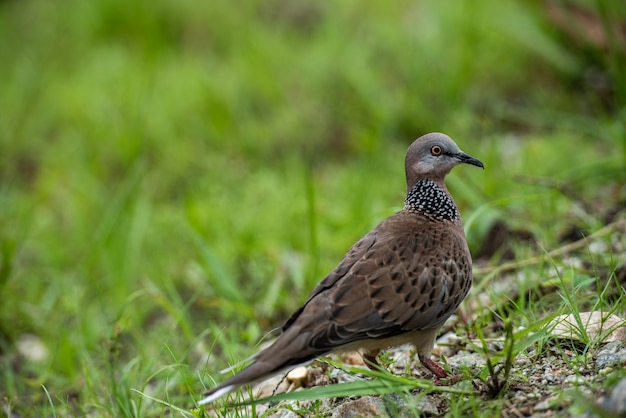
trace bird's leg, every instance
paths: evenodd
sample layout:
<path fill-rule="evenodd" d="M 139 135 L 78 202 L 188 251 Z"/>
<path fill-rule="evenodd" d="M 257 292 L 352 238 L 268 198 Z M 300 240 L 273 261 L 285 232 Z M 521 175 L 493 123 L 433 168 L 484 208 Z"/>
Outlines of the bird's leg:
<path fill-rule="evenodd" d="M 381 367 L 377 360 L 377 356 L 380 352 L 380 350 L 372 350 L 374 351 L 369 351 L 362 353 L 362 356 L 367 367 L 371 370 L 379 370 L 382 368 Z"/>
<path fill-rule="evenodd" d="M 458 374 L 450 376 L 445 370 L 434 361 L 428 357 L 421 354 L 419 354 L 419 359 L 422 364 L 426 368 L 436 376 L 434 380 L 435 385 L 440 383 L 439 379 L 447 379 L 446 383 L 452 385 L 463 379 L 464 376 L 462 374 Z"/>
<path fill-rule="evenodd" d="M 449 374 L 440 366 L 434 361 L 428 357 L 421 354 L 419 354 L 419 359 L 423 366 L 433 373 L 437 378 L 441 379 L 449 377 Z"/>

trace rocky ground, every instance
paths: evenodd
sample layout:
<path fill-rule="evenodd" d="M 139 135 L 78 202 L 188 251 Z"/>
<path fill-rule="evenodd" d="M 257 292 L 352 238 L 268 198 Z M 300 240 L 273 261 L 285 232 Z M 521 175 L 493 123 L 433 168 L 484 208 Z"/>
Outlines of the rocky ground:
<path fill-rule="evenodd" d="M 442 416 L 449 412 L 450 396 L 466 396 L 475 400 L 488 402 L 495 397 L 501 398 L 500 417 L 568 417 L 573 415 L 587 417 L 615 417 L 626 416 L 626 378 L 622 377 L 606 387 L 607 380 L 626 365 L 626 327 L 622 326 L 614 330 L 607 339 L 608 343 L 602 345 L 593 353 L 587 353 L 588 362 L 583 365 L 571 359 L 580 354 L 573 351 L 584 348 L 573 341 L 565 344 L 562 337 L 555 336 L 555 340 L 544 347 L 540 356 L 531 348 L 515 356 L 509 376 L 505 381 L 500 373 L 501 391 L 496 396 L 493 392 L 492 382 L 481 377 L 465 379 L 452 386 L 474 394 L 462 395 L 434 392 L 423 396 L 418 389 L 410 394 L 419 400 L 408 407 L 405 398 L 399 395 L 361 396 L 327 399 L 321 401 L 289 401 L 281 404 L 278 410 L 268 415 L 273 418 L 294 418 L 312 416 L 326 416 L 335 418 L 402 416 Z M 261 397 L 286 391 L 359 380 L 368 377 L 351 374 L 324 364 L 317 363 L 312 366 L 297 369 L 285 377 L 281 376 L 266 381 L 255 388 L 255 392 Z M 477 377 L 486 366 L 485 355 L 465 349 L 461 350 L 442 345 L 435 348 L 439 354 L 456 352 L 445 359 L 452 370 L 474 370 Z M 392 363 L 386 369 L 397 374 L 406 373 L 408 364 L 413 376 L 427 379 L 431 377 L 413 360 L 413 353 L 409 345 L 390 350 L 386 359 Z M 357 352 L 341 357 L 344 362 L 366 368 Z M 256 412 L 261 414 L 273 405 L 259 405 Z M 442 339 L 447 343 L 457 338 L 453 335 L 447 335 Z M 494 342 L 494 348 L 499 349 L 498 344 Z"/>

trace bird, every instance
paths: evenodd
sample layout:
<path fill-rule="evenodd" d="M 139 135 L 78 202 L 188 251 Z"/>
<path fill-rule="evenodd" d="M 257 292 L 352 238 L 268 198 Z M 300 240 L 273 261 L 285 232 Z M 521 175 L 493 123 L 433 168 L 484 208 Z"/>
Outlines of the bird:
<path fill-rule="evenodd" d="M 329 353 L 362 350 L 365 359 L 373 363 L 380 350 L 408 343 L 413 345 L 423 366 L 438 379 L 448 377 L 448 373 L 430 357 L 439 329 L 454 312 L 469 292 L 472 282 L 472 259 L 466 240 L 460 213 L 443 179 L 458 164 L 468 164 L 485 169 L 481 161 L 463 152 L 450 137 L 442 133 L 434 132 L 419 137 L 408 148 L 405 160 L 407 192 L 403 208 L 383 221 L 352 246 L 340 262 L 314 289 L 304 303 L 283 325 L 282 332 L 271 345 L 250 358 L 252 363 L 241 371 L 207 392 L 197 405 L 209 404 L 241 386 L 257 382 L 307 363 Z"/>

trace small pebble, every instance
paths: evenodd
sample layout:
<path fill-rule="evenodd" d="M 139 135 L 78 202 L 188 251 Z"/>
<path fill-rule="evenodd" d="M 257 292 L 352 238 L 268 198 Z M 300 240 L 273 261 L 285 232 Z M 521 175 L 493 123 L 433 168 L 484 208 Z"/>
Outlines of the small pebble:
<path fill-rule="evenodd" d="M 536 404 L 534 408 L 535 411 L 545 411 L 549 409 L 549 403 L 547 399 Z"/>
<path fill-rule="evenodd" d="M 610 396 L 600 404 L 607 410 L 612 413 L 618 414 L 620 416 L 626 415 L 626 378 L 619 381 L 611 390 Z"/>
<path fill-rule="evenodd" d="M 287 374 L 287 380 L 295 386 L 296 388 L 305 386 L 306 381 L 308 374 L 308 367 L 301 366 L 294 369 Z"/>
<path fill-rule="evenodd" d="M 24 358 L 29 361 L 36 362 L 42 362 L 48 358 L 49 353 L 47 348 L 40 338 L 34 335 L 30 334 L 25 334 L 20 336 L 17 342 L 17 350 L 20 355 Z"/>
<path fill-rule="evenodd" d="M 606 367 L 604 368 L 599 370 L 598 373 L 598 374 L 603 375 L 607 375 L 613 372 L 615 370 L 611 367 Z"/>
<path fill-rule="evenodd" d="M 564 379 L 563 383 L 565 384 L 569 384 L 577 386 L 587 383 L 587 381 L 584 377 L 576 375 L 569 375 Z"/>

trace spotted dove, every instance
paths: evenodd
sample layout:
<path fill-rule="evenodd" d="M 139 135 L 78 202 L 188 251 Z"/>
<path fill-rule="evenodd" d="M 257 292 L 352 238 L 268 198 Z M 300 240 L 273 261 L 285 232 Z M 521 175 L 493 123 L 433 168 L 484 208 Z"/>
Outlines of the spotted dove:
<path fill-rule="evenodd" d="M 448 374 L 430 358 L 438 330 L 456 309 L 468 293 L 472 283 L 472 263 L 459 212 L 444 182 L 444 178 L 454 166 L 464 163 L 484 168 L 482 162 L 462 152 L 452 139 L 442 133 L 430 133 L 415 140 L 408 149 L 405 162 L 407 193 L 404 208 L 381 223 L 353 246 L 333 271 L 315 288 L 306 301 L 284 324 L 282 333 L 274 343 L 251 358 L 252 362 L 247 368 L 206 393 L 200 405 L 210 403 L 239 387 L 296 367 L 331 352 L 361 349 L 372 359 L 382 349 L 407 343 L 413 344 L 423 365 L 440 379 Z"/>

